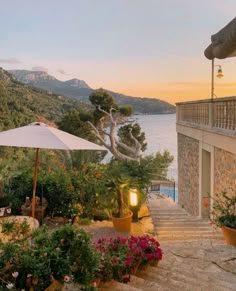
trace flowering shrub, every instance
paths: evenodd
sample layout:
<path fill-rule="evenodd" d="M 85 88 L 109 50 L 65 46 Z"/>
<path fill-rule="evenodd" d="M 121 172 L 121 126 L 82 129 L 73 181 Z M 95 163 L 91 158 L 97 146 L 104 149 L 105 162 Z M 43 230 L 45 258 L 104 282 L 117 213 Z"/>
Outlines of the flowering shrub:
<path fill-rule="evenodd" d="M 104 281 L 108 280 L 112 278 L 116 280 L 121 282 L 125 282 L 129 281 L 131 275 L 135 267 L 140 264 L 146 264 L 155 260 L 162 260 L 162 251 L 159 242 L 154 238 L 147 235 L 142 236 L 132 236 L 128 238 L 124 238 L 119 236 L 115 238 L 103 238 L 99 239 L 96 243 L 96 248 L 100 251 L 101 255 L 101 260 L 99 270 L 100 277 Z"/>
<path fill-rule="evenodd" d="M 96 248 L 100 251 L 101 255 L 101 261 L 99 271 L 98 270 L 99 275 L 104 282 L 112 278 L 118 281 L 122 282 L 124 276 L 130 273 L 132 267 L 131 263 L 128 259 L 128 247 L 127 238 L 118 237 L 114 238 L 102 238 L 98 240 L 96 244 Z"/>
<path fill-rule="evenodd" d="M 0 244 L 0 290 L 4 290 L 8 289 L 19 290 L 23 289 L 28 290 L 43 290 L 51 284 L 64 283 L 68 283 L 72 281 L 89 287 L 95 276 L 98 266 L 100 256 L 95 247 L 91 244 L 90 237 L 84 230 L 76 230 L 72 225 L 66 225 L 54 231 L 50 236 L 47 231 L 47 227 L 41 227 L 33 233 L 31 241 L 24 239 L 15 243 Z"/>
<path fill-rule="evenodd" d="M 215 194 L 213 200 L 213 207 L 211 221 L 218 226 L 221 227 L 225 226 L 231 228 L 236 229 L 236 192 L 229 194 L 225 192 Z"/>
<path fill-rule="evenodd" d="M 131 236 L 128 241 L 129 245 L 129 249 L 130 253 L 133 253 L 136 260 L 137 261 L 139 260 L 141 264 L 145 264 L 149 262 L 149 261 L 160 260 L 162 259 L 162 250 L 161 250 L 159 242 L 154 238 L 149 236 L 150 235 L 145 235 L 141 236 Z"/>

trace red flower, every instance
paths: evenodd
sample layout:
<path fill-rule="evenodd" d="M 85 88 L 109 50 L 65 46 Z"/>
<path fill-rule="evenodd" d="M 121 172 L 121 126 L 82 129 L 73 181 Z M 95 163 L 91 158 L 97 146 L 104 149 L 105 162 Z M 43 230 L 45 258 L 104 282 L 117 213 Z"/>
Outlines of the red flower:
<path fill-rule="evenodd" d="M 204 202 L 204 207 L 208 207 L 209 206 L 209 202 L 207 201 Z"/>
<path fill-rule="evenodd" d="M 95 177 L 97 178 L 101 177 L 101 173 L 95 173 Z"/>
<path fill-rule="evenodd" d="M 51 167 L 48 167 L 47 170 L 48 171 L 50 172 L 51 171 Z"/>
<path fill-rule="evenodd" d="M 118 262 L 118 259 L 116 258 L 114 258 L 110 261 L 114 264 Z"/>
<path fill-rule="evenodd" d="M 74 190 L 74 186 L 70 184 L 68 187 L 68 190 L 73 191 Z"/>

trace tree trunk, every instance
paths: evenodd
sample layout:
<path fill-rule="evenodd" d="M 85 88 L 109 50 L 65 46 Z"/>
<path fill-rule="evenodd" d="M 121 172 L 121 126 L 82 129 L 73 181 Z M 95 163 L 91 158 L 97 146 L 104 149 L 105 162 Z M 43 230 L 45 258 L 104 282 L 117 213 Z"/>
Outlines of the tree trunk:
<path fill-rule="evenodd" d="M 118 188 L 117 190 L 117 194 L 118 210 L 118 217 L 123 217 L 124 211 L 124 204 L 123 191 L 122 193 L 121 189 Z"/>

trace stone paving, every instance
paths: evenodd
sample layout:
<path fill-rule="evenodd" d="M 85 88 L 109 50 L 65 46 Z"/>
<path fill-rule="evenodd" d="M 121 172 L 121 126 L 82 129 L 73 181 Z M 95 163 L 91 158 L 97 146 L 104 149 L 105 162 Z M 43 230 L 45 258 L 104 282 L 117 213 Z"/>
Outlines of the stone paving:
<path fill-rule="evenodd" d="M 150 267 L 145 271 L 138 271 L 137 275 L 131 277 L 131 281 L 127 284 L 118 283 L 114 281 L 100 284 L 99 291 L 106 291 L 110 290 L 117 291 L 154 291 L 158 290 L 165 291 L 177 290 L 206 291 L 219 291 L 236 290 L 236 247 L 224 245 L 223 236 L 219 231 L 215 231 L 210 225 L 203 221 L 192 217 L 179 207 L 169 198 L 161 198 L 152 193 L 149 199 L 150 217 L 148 210 L 144 207 L 140 216 L 146 216 L 140 219 L 138 223 L 133 223 L 131 234 L 135 235 L 146 234 L 152 235 L 159 240 L 163 251 L 163 260 L 159 263 L 158 267 Z M 102 222 L 95 222 L 88 226 L 82 226 L 84 229 L 92 234 L 94 240 L 100 237 L 108 237 L 120 235 L 131 235 L 126 233 L 119 233 L 115 231 L 110 221 L 104 221 Z M 189 231 L 182 231 L 187 224 Z M 197 235 L 194 235 L 194 229 Z"/>
<path fill-rule="evenodd" d="M 127 285 L 115 282 L 111 284 L 106 283 L 101 285 L 99 291 L 110 290 L 128 290 L 133 291 L 144 290 L 148 291 L 165 290 L 176 290 L 217 291 L 236 290 L 236 248 L 232 246 L 228 246 L 224 244 L 223 237 L 221 233 L 213 228 L 208 222 L 192 217 L 169 198 L 158 196 L 153 192 L 149 198 L 149 206 L 151 217 L 146 217 L 140 220 L 139 226 L 133 226 L 133 234 L 148 233 L 154 235 L 160 242 L 163 252 L 163 259 L 159 264 L 157 268 L 150 267 L 145 271 L 139 271 L 136 276 L 132 276 L 130 283 Z"/>

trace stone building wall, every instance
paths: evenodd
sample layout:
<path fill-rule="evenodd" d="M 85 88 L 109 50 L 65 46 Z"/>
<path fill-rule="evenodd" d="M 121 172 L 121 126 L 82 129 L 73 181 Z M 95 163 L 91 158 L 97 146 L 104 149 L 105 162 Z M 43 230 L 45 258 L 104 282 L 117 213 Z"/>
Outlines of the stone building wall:
<path fill-rule="evenodd" d="M 214 193 L 219 193 L 223 191 L 230 193 L 234 192 L 235 194 L 236 188 L 236 155 L 234 154 L 219 148 L 215 147 L 214 156 Z"/>
<path fill-rule="evenodd" d="M 199 216 L 199 194 L 198 196 L 199 190 L 199 141 L 195 139 L 186 136 L 182 134 L 178 133 L 178 191 L 179 195 L 178 200 L 179 205 L 186 209 L 189 213 L 195 216 Z"/>

